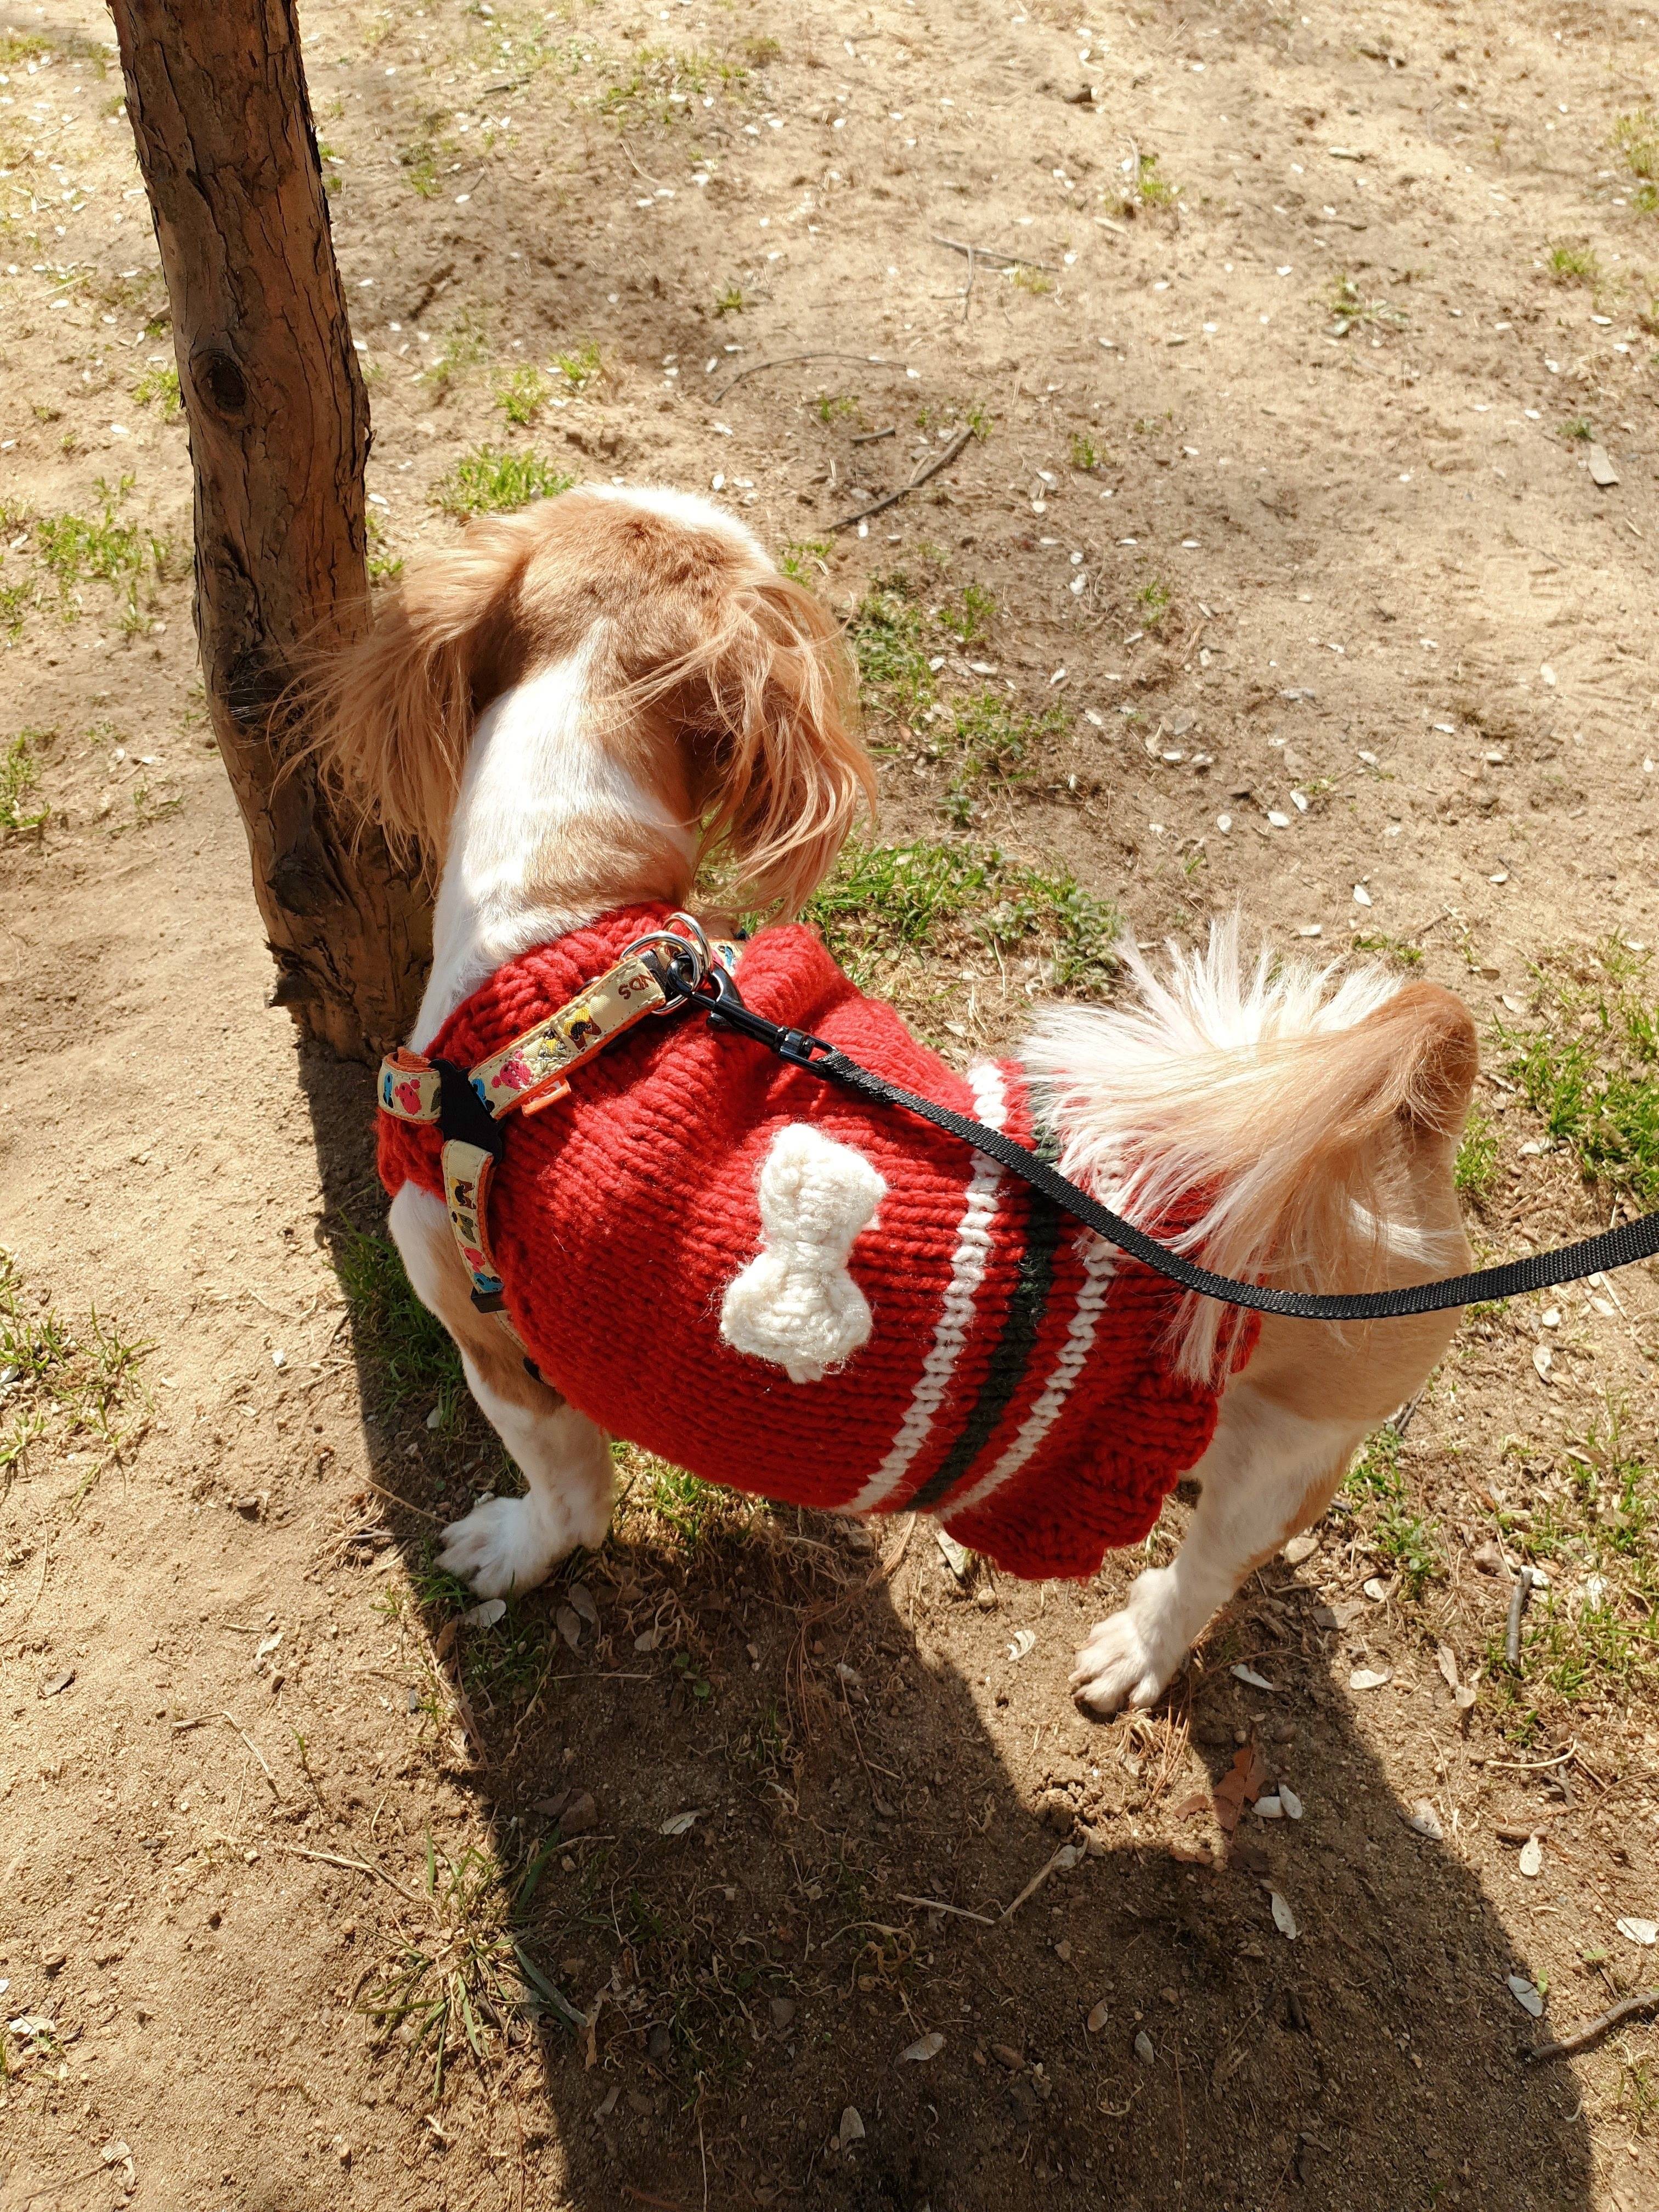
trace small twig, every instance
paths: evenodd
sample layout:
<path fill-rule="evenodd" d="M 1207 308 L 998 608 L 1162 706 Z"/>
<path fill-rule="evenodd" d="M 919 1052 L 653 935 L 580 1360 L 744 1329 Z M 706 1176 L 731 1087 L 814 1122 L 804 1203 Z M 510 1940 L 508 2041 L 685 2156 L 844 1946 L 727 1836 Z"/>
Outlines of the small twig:
<path fill-rule="evenodd" d="M 443 1525 L 444 1516 L 417 1506 L 398 1493 L 392 1491 L 372 1478 L 366 1478 L 368 1487 L 412 1515 L 439 1525 Z"/>
<path fill-rule="evenodd" d="M 1525 2053 L 1526 2063 L 1533 2064 L 1571 2055 L 1589 2047 L 1626 2019 L 1659 2008 L 1659 1987 L 1634 1994 L 1619 2002 L 1576 2031 L 1559 2040 L 1549 2042 Z"/>
<path fill-rule="evenodd" d="M 866 365 L 890 368 L 906 369 L 909 364 L 881 357 L 854 353 L 842 349 L 830 349 L 809 350 L 751 364 L 740 370 L 713 393 L 713 399 L 718 402 L 738 384 L 752 375 L 778 367 L 829 358 L 859 362 Z"/>
<path fill-rule="evenodd" d="M 1082 1856 L 1080 1848 L 1073 1844 L 1066 1844 L 1060 1846 L 1045 1864 L 1004 1911 L 1000 1917 L 1003 1922 L 1013 1915 L 1042 1885 L 1052 1873 L 1060 1868 L 1068 1869 L 1078 1863 Z"/>
<path fill-rule="evenodd" d="M 958 240 L 932 234 L 932 241 L 969 256 L 971 268 L 975 257 L 1001 264 L 1029 267 L 1058 274 L 1058 265 L 1014 252 Z"/>
<path fill-rule="evenodd" d="M 385 1882 L 410 1903 L 418 1905 L 419 1900 L 381 1868 L 373 1863 L 342 1855 L 313 1850 L 273 1839 L 270 1847 L 284 1853 L 362 1873 Z"/>
<path fill-rule="evenodd" d="M 1522 1619 L 1528 1603 L 1534 1577 L 1534 1571 L 1529 1566 L 1523 1566 L 1520 1571 L 1510 1604 L 1506 1627 L 1505 1656 L 1510 1668 L 1518 1669 L 1520 1663 L 1520 1639 Z"/>
<path fill-rule="evenodd" d="M 854 434 L 850 441 L 853 446 L 860 446 L 895 437 L 896 434 L 896 426 L 890 427 L 863 434 Z"/>
<path fill-rule="evenodd" d="M 974 434 L 970 426 L 960 431 L 947 447 L 902 487 L 878 500 L 830 524 L 832 532 L 838 532 L 850 526 L 896 504 L 930 480 L 957 458 Z"/>
<path fill-rule="evenodd" d="M 901 1893 L 894 1893 L 896 1900 L 989 1926 L 996 1924 L 996 1917 L 951 1905 L 943 1901 Z"/>
<path fill-rule="evenodd" d="M 227 1722 L 241 1738 L 246 1747 L 253 1754 L 271 1786 L 279 1803 L 281 1802 L 281 1791 L 264 1758 L 253 1741 L 228 1711 L 224 1711 L 219 1716 Z"/>

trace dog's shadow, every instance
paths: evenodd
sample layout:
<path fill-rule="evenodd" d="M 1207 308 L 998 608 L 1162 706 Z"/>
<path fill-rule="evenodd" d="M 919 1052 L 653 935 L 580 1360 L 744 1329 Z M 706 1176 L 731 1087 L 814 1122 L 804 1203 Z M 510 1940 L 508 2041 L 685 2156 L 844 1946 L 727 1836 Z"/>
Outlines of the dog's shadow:
<path fill-rule="evenodd" d="M 1112 1598 L 958 1579 L 921 1522 L 894 1564 L 900 1530 L 744 1507 L 646 1472 L 601 1554 L 575 1562 L 494 1623 L 468 1624 L 430 1559 L 430 1523 L 387 1515 L 407 1555 L 437 1678 L 434 1730 L 488 1820 L 507 1887 L 490 1892 L 501 1931 L 468 1921 L 471 1873 L 435 1864 L 430 1920 L 460 1959 L 489 2067 L 513 2082 L 519 2202 L 568 2202 L 587 2211 L 783 2204 L 1008 2212 L 1042 2204 L 1166 2207 L 1590 2205 L 1591 2149 L 1570 2075 L 1523 2063 L 1534 2030 L 1504 1984 L 1521 1962 L 1477 1879 L 1447 1845 L 1415 1833 L 1331 1679 L 1310 1607 L 1283 1596 L 1271 1703 L 1216 1669 L 1146 1720 L 1091 1727 L 1069 1706 L 1064 1676 L 1078 1633 Z M 380 1355 L 358 1346 L 366 1431 L 377 1482 L 428 1506 L 485 1447 L 480 1423 L 454 1448 L 425 1430 L 423 1407 L 386 1408 Z M 301 1053 L 330 1197 L 361 1209 L 369 1174 L 362 1077 Z M 1245 1815 L 1216 1866 L 1199 1864 L 1216 1826 L 1192 1758 L 1222 1782 L 1246 1737 L 1302 1800 L 1300 1822 Z M 383 1991 L 378 2036 L 388 2070 L 433 2063 Z M 459 2013 L 451 2066 L 473 2066 Z M 530 2020 L 503 2003 L 520 1987 L 537 2000 Z"/>

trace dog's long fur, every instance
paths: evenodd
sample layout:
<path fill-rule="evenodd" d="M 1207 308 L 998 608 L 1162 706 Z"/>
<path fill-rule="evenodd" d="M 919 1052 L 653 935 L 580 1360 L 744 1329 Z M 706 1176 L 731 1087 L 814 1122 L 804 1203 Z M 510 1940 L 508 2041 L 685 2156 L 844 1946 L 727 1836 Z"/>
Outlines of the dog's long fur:
<path fill-rule="evenodd" d="M 593 489 L 472 528 L 460 546 L 416 567 L 360 641 L 316 672 L 311 690 L 314 752 L 419 864 L 441 872 L 433 970 L 414 1041 L 424 1043 L 466 993 L 514 954 L 617 906 L 649 898 L 686 903 L 700 866 L 720 863 L 738 899 L 794 912 L 827 872 L 875 779 L 855 727 L 852 667 L 832 623 L 811 596 L 777 574 L 750 533 L 706 502 L 670 491 Z M 1111 1008 L 1045 1008 L 1022 1050 L 1073 1175 L 1143 1219 L 1196 1191 L 1206 1206 L 1183 1243 L 1222 1271 L 1289 1285 L 1364 1289 L 1455 1271 L 1468 1263 L 1451 1167 L 1476 1068 L 1473 1023 L 1452 994 L 1370 967 L 1345 969 L 1244 952 L 1237 921 L 1217 924 L 1203 952 L 1171 951 L 1162 974 L 1125 946 L 1133 995 Z M 1456 1323 L 1433 1315 L 1340 1333 L 1269 1318 L 1247 1370 L 1228 1380 L 1191 1529 L 1172 1567 L 1141 1575 L 1124 1608 L 1094 1631 L 1073 1678 L 1079 1700 L 1096 1712 L 1153 1700 L 1209 1616 L 1253 1567 L 1322 1511 L 1363 1433 L 1419 1387 Z M 609 1464 L 599 1432 L 506 1354 L 501 1334 L 471 1310 L 441 1203 L 406 1185 L 391 1218 L 413 1283 L 461 1344 L 471 1387 L 527 1474 L 530 1497 L 489 1501 L 450 1530 L 444 1560 L 486 1594 L 538 1581 L 573 1541 L 597 1542 L 609 1512 Z M 1214 1373 L 1222 1310 L 1195 1299 L 1183 1306 L 1171 1354 L 1189 1375 Z"/>

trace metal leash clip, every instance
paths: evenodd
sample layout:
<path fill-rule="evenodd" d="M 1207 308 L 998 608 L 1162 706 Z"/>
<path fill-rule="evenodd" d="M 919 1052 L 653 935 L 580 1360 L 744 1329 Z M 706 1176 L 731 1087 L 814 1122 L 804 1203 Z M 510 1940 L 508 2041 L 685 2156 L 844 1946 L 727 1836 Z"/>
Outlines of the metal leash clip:
<path fill-rule="evenodd" d="M 698 994 L 704 980 L 719 968 L 707 934 L 694 915 L 678 910 L 669 916 L 664 926 L 634 940 L 626 949 L 623 957 L 638 957 L 649 968 L 664 991 L 664 1003 L 649 1010 L 654 1017 L 676 1012 Z"/>

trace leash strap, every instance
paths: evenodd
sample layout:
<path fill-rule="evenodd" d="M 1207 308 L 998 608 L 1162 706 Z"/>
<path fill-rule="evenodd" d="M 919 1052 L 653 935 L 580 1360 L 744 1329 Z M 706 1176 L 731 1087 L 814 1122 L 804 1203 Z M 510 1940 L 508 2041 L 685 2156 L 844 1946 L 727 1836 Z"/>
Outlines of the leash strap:
<path fill-rule="evenodd" d="M 1034 1153 L 1000 1132 L 886 1080 L 816 1036 L 770 1022 L 743 1002 L 729 974 L 714 969 L 700 986 L 688 987 L 675 968 L 670 975 L 684 1001 L 707 1012 L 712 1025 L 733 1029 L 769 1048 L 787 1061 L 878 1105 L 909 1111 L 994 1160 L 1098 1236 L 1188 1291 L 1232 1306 L 1286 1317 L 1323 1322 L 1361 1322 L 1414 1316 L 1521 1295 L 1625 1267 L 1659 1254 L 1659 1213 L 1650 1213 L 1608 1232 L 1562 1249 L 1456 1277 L 1373 1292 L 1330 1293 L 1282 1290 L 1218 1275 L 1171 1250 L 1092 1197 Z"/>

